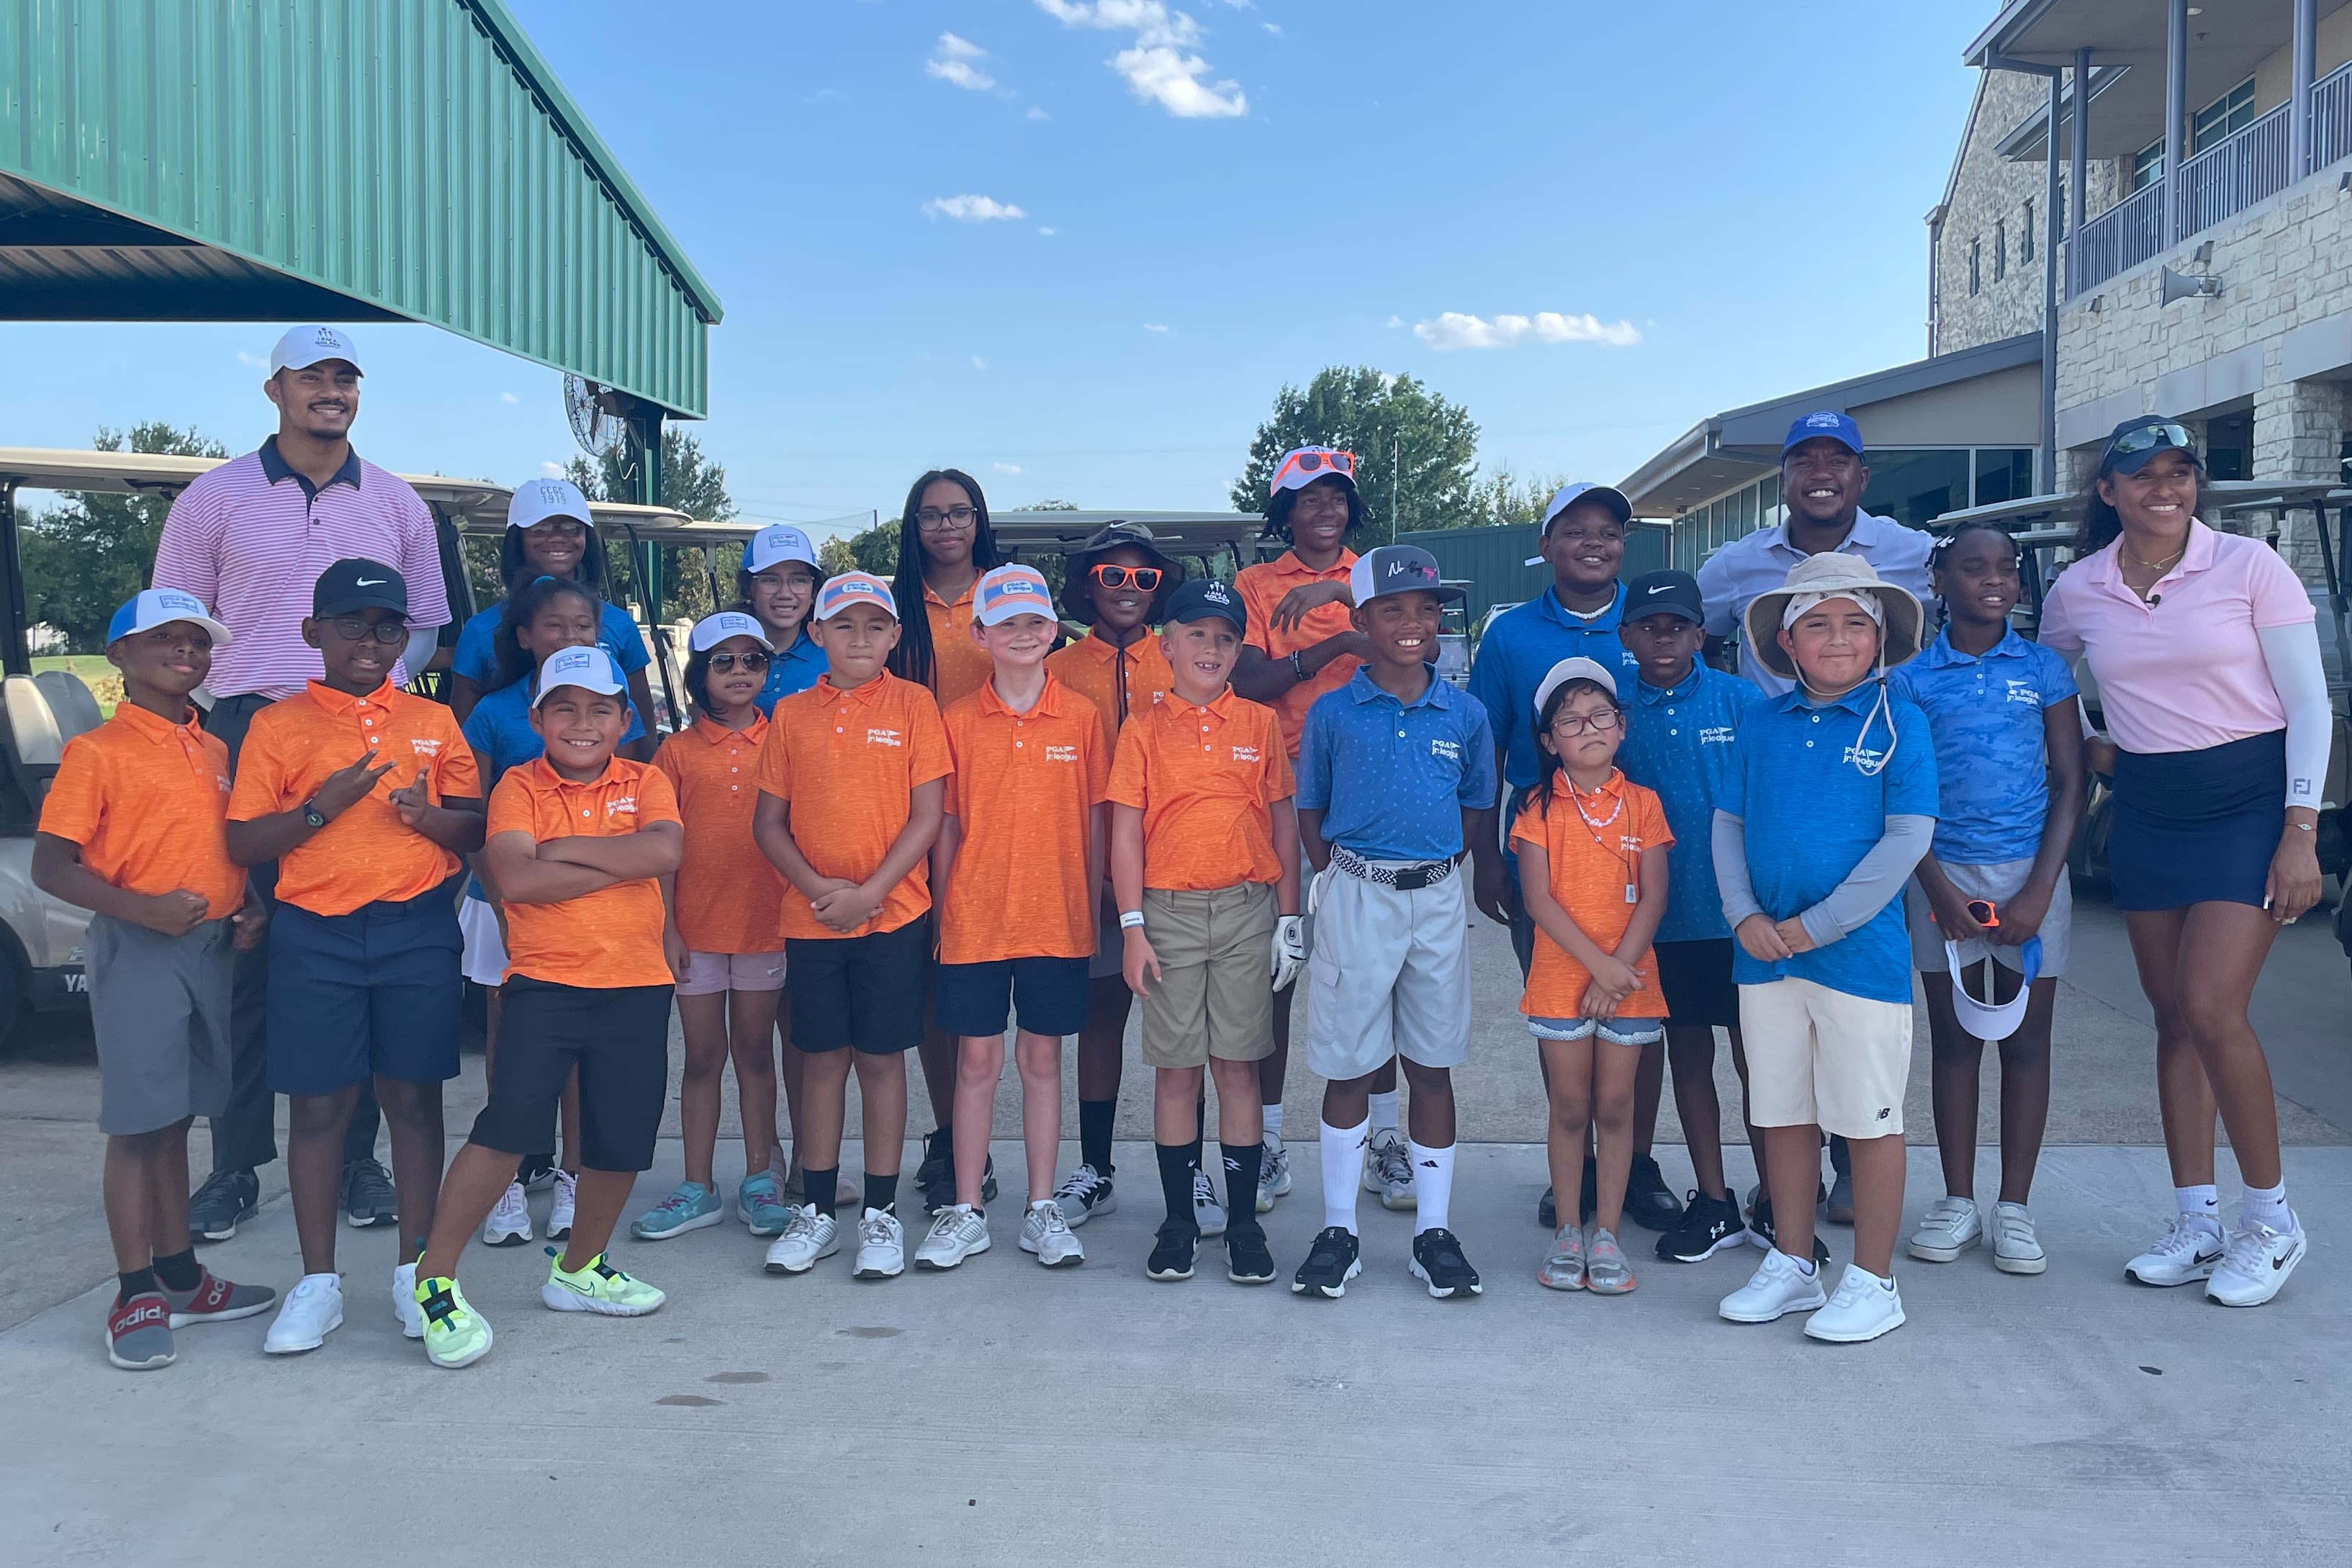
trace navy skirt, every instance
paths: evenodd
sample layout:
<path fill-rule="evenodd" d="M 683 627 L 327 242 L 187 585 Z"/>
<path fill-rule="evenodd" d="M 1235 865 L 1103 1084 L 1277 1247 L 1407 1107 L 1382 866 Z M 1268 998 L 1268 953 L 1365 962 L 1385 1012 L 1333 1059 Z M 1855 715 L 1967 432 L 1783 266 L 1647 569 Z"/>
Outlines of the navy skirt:
<path fill-rule="evenodd" d="M 2114 907 L 2126 910 L 2167 910 L 2208 900 L 2262 906 L 2269 867 L 2284 827 L 2285 758 L 2283 729 L 2195 752 L 2158 753 L 2116 752 L 2109 852 Z"/>

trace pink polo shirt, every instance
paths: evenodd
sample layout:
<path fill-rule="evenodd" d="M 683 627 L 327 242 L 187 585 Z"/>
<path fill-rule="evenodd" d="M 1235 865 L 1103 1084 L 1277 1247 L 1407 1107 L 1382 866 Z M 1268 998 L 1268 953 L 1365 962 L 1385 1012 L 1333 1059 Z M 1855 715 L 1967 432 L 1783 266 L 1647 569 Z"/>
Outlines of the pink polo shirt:
<path fill-rule="evenodd" d="M 2144 602 L 2121 581 L 2120 540 L 2064 569 L 2045 599 L 2037 641 L 2070 657 L 2081 652 L 2096 680 L 2107 730 L 2119 748 L 2140 754 L 2200 751 L 2286 727 L 2286 713 L 2269 674 L 2256 634 L 2260 629 L 2310 622 L 2316 613 L 2305 589 L 2293 571 L 2263 542 L 2217 531 L 2192 519 L 2185 554 L 2153 588 L 2154 604 Z"/>
<path fill-rule="evenodd" d="M 451 619 L 432 514 L 414 489 L 397 477 L 352 454 L 340 471 L 316 490 L 278 458 L 273 437 L 259 449 L 227 461 L 198 477 L 173 501 L 159 543 L 151 585 L 184 590 L 205 601 L 232 633 L 232 643 L 216 651 L 207 686 L 216 697 L 259 693 L 275 699 L 293 695 L 324 675 L 320 652 L 302 642 L 299 625 L 310 609 L 317 577 L 337 559 L 360 557 L 389 563 L 401 573 L 409 589 L 409 624 L 417 629 L 441 626 Z M 394 683 L 404 684 L 408 673 L 399 668 Z"/>

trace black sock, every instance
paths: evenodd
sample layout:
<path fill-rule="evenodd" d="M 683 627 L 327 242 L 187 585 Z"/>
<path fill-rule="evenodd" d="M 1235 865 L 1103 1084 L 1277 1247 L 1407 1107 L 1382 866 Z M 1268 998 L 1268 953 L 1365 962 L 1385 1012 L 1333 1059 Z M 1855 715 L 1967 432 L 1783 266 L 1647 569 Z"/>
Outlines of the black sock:
<path fill-rule="evenodd" d="M 894 1210 L 899 1177 L 898 1172 L 884 1175 L 867 1172 L 864 1177 L 866 1208 L 889 1214 Z"/>
<path fill-rule="evenodd" d="M 1193 1225 L 1192 1194 L 1193 1189 L 1192 1156 L 1186 1145 L 1154 1144 L 1170 1222 Z"/>
<path fill-rule="evenodd" d="M 119 1273 L 119 1290 L 116 1305 L 121 1306 L 137 1295 L 156 1292 L 160 1288 L 154 1270 L 151 1268 Z"/>
<path fill-rule="evenodd" d="M 153 1274 L 163 1289 L 180 1291 L 194 1289 L 202 1280 L 202 1270 L 192 1247 L 173 1255 L 155 1257 L 152 1261 Z"/>
<path fill-rule="evenodd" d="M 1230 1224 L 1235 1227 L 1257 1224 L 1255 1201 L 1265 1149 L 1264 1143 L 1260 1142 L 1239 1147 L 1221 1145 L 1225 1173 Z"/>
<path fill-rule="evenodd" d="M 1196 1170 L 1202 1169 L 1202 1152 L 1205 1124 L 1205 1094 L 1196 1104 L 1196 1121 L 1194 1135 L 1186 1148 L 1190 1166 Z"/>
<path fill-rule="evenodd" d="M 803 1192 L 809 1204 L 818 1214 L 829 1216 L 835 1213 L 839 1170 L 837 1166 L 822 1170 L 812 1167 L 803 1167 Z"/>
<path fill-rule="evenodd" d="M 1117 1106 L 1116 1100 L 1082 1100 L 1078 1103 L 1083 1162 L 1094 1167 L 1098 1174 L 1108 1176 L 1112 1172 L 1111 1155 L 1113 1125 Z"/>

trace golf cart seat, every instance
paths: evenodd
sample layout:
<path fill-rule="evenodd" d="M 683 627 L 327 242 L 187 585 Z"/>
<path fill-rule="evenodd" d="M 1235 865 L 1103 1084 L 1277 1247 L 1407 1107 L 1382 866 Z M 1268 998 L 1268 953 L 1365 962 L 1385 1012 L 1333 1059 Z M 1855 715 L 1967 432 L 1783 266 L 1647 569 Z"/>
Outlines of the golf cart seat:
<path fill-rule="evenodd" d="M 5 778 L 0 778 L 0 823 L 16 831 L 30 831 L 70 738 L 95 728 L 103 721 L 94 696 L 79 679 L 67 670 L 51 670 L 36 677 L 11 675 L 0 681 L 0 714 L 5 718 Z"/>

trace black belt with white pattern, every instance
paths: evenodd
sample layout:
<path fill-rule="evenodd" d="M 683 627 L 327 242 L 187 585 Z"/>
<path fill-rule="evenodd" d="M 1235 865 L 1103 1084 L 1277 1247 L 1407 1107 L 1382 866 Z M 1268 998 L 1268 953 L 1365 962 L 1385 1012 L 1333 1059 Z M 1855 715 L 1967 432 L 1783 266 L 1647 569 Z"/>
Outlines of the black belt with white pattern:
<path fill-rule="evenodd" d="M 1440 884 L 1455 871 L 1455 862 L 1449 859 L 1400 867 L 1375 865 L 1336 845 L 1332 847 L 1330 862 L 1334 868 L 1363 880 L 1403 891 L 1419 890 Z"/>

